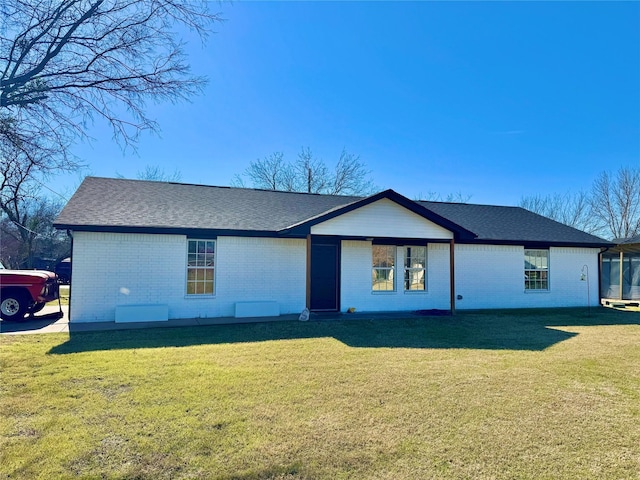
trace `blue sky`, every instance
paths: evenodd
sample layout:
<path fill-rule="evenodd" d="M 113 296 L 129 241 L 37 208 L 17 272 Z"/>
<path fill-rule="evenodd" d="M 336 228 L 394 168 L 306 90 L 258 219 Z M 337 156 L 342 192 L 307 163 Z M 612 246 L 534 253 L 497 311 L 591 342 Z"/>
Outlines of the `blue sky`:
<path fill-rule="evenodd" d="M 143 134 L 137 153 L 121 151 L 104 125 L 95 124 L 89 132 L 95 139 L 92 145 L 78 145 L 73 151 L 89 165 L 88 174 L 133 177 L 148 164 L 181 171 L 183 182 L 224 185 L 256 159 L 280 150 L 291 161 L 304 145 L 332 166 L 343 149 L 359 156 L 372 171 L 373 181 L 382 189 L 391 188 L 412 199 L 433 191 L 442 195 L 458 192 L 472 197 L 469 202 L 514 205 L 525 195 L 557 193 L 587 189 L 600 171 L 640 165 L 640 3 L 634 2 L 248 2 L 217 4 L 226 19 L 204 47 L 196 41 L 188 47 L 193 71 L 210 79 L 206 92 L 189 103 L 149 105 L 149 114 L 161 124 L 161 135 Z M 77 176 L 55 178 L 50 187 L 67 193 L 78 183 Z"/>

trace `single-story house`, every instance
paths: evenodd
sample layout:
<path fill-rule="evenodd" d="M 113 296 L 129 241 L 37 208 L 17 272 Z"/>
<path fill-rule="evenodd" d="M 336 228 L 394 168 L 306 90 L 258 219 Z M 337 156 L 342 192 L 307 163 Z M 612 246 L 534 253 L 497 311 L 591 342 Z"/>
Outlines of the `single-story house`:
<path fill-rule="evenodd" d="M 598 305 L 598 281 L 580 282 L 583 266 L 597 276 L 600 252 L 613 244 L 518 207 L 410 200 L 390 189 L 364 198 L 134 180 L 87 177 L 54 222 L 57 228 L 67 230 L 73 239 L 72 256 L 74 266 L 70 310 L 71 322 L 150 320 L 172 318 L 247 317 L 301 313 L 307 307 L 313 312 L 345 312 L 352 308 L 359 312 L 585 306 L 589 297 Z"/>
<path fill-rule="evenodd" d="M 640 236 L 621 239 L 616 239 L 612 242 L 616 245 L 602 253 L 601 276 L 601 285 L 600 292 L 602 305 L 626 305 L 637 306 L 640 302 Z"/>

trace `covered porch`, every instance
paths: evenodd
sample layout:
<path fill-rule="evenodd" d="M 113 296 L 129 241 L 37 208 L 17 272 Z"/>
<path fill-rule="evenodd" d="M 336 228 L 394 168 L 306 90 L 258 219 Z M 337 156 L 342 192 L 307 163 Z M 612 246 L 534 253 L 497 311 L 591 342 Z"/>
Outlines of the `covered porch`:
<path fill-rule="evenodd" d="M 618 307 L 640 307 L 640 236 L 619 241 L 616 246 L 608 250 L 601 255 L 601 281 L 600 288 L 601 304 L 605 306 Z"/>

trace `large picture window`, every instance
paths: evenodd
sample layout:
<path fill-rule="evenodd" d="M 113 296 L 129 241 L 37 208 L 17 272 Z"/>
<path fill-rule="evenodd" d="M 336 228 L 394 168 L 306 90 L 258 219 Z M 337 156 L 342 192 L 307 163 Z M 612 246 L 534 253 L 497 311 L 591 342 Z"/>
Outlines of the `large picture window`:
<path fill-rule="evenodd" d="M 427 249 L 423 246 L 408 246 L 404 248 L 404 291 L 424 291 L 426 288 L 426 261 Z"/>
<path fill-rule="evenodd" d="M 385 245 L 372 245 L 372 291 L 395 291 L 394 279 L 396 247 Z"/>
<path fill-rule="evenodd" d="M 525 250 L 524 268 L 525 284 L 525 290 L 541 291 L 542 290 L 549 290 L 549 250 Z"/>
<path fill-rule="evenodd" d="M 187 267 L 187 295 L 214 295 L 214 289 L 215 247 L 215 240 L 196 240 L 188 239 Z"/>

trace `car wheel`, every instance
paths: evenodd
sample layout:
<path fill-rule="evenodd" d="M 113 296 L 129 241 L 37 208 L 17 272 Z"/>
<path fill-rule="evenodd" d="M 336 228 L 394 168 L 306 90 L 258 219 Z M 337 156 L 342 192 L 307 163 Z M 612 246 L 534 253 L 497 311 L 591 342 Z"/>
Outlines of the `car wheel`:
<path fill-rule="evenodd" d="M 18 293 L 9 292 L 9 294 L 3 295 L 0 304 L 0 317 L 4 320 L 10 321 L 11 320 L 21 320 L 24 316 L 27 309 L 27 302 L 24 296 Z"/>

